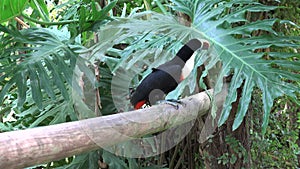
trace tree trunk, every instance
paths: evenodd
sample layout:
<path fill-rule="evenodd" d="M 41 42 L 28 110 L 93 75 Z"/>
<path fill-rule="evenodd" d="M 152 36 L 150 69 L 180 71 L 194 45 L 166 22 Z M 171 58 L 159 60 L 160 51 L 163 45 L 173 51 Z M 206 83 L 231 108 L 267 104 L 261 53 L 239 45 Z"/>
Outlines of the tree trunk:
<path fill-rule="evenodd" d="M 205 142 L 200 145 L 200 152 L 204 158 L 204 162 L 207 169 L 227 169 L 246 168 L 250 168 L 250 150 L 249 137 L 250 137 L 248 124 L 246 118 L 247 120 L 247 116 L 239 127 L 239 128 L 232 132 L 232 126 L 234 121 L 235 115 L 238 109 L 239 99 L 241 96 L 242 89 L 240 87 L 238 90 L 237 101 L 232 104 L 232 109 L 229 117 L 226 123 L 220 127 L 216 129 L 211 138 Z M 222 107 L 218 107 L 218 114 L 220 115 Z"/>

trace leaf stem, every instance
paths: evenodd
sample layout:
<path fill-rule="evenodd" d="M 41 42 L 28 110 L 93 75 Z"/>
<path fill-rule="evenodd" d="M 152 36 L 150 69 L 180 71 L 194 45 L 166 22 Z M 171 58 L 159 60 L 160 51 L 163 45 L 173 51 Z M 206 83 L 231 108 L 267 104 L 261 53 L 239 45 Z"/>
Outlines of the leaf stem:
<path fill-rule="evenodd" d="M 45 20 L 49 21 L 49 18 L 41 8 L 41 7 L 37 1 L 35 0 L 33 0 L 33 2 L 37 9 L 40 16 Z"/>

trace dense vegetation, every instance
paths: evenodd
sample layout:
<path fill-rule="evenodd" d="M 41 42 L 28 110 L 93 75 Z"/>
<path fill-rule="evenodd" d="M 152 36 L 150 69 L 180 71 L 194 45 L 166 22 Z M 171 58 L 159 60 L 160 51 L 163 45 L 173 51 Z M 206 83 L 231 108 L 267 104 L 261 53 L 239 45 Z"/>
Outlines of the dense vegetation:
<path fill-rule="evenodd" d="M 182 142 L 172 149 L 157 156 L 139 159 L 120 157 L 103 150 L 88 153 L 41 165 L 51 168 L 130 168 L 249 168 L 300 168 L 300 141 L 299 137 L 300 107 L 299 97 L 300 81 L 299 71 L 300 33 L 300 2 L 291 0 L 274 1 L 230 0 L 140 0 L 136 1 L 74 0 L 30 0 L 12 0 L 0 2 L 0 22 L 0 66 L 0 102 L 0 132 L 4 132 L 73 121 L 129 110 L 129 90 L 135 87 L 141 78 L 147 75 L 150 69 L 170 59 L 187 39 L 196 37 L 210 42 L 212 48 L 207 52 L 199 52 L 195 64 L 202 69 L 194 69 L 191 76 L 186 80 L 172 93 L 168 97 L 183 97 L 212 87 L 217 95 L 228 84 L 228 93 L 223 109 L 216 111 L 214 106 L 209 114 L 214 118 L 218 118 L 218 127 L 207 141 L 200 144 L 198 140 L 200 130 L 197 126 L 202 119 L 197 119 L 196 124 Z M 113 95 L 114 84 L 118 86 L 120 95 Z M 116 75 L 120 75 L 115 82 Z"/>

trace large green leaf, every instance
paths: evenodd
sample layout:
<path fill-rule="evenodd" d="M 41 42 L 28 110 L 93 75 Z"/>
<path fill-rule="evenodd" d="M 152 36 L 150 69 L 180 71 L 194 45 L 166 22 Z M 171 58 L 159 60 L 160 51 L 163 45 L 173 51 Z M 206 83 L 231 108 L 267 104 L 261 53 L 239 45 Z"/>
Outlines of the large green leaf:
<path fill-rule="evenodd" d="M 26 99 L 27 84 L 28 78 L 33 98 L 39 108 L 43 108 L 42 103 L 44 98 L 43 93 L 45 92 L 50 98 L 55 99 L 55 94 L 54 90 L 58 89 L 65 99 L 69 100 L 69 95 L 67 85 L 73 86 L 72 80 L 73 70 L 75 65 L 71 65 L 69 64 L 77 60 L 78 54 L 72 52 L 72 47 L 68 46 L 69 35 L 68 31 L 62 30 L 62 31 L 55 29 L 43 29 L 33 28 L 20 31 L 16 30 L 10 30 L 6 27 L 0 26 L 0 30 L 7 33 L 2 35 L 2 49 L 0 58 L 1 66 L 0 72 L 2 75 L 0 81 L 5 85 L 3 89 L 0 93 L 0 100 L 1 102 L 9 90 L 16 84 L 18 89 L 18 93 L 19 101 L 18 105 L 22 106 Z M 13 46 L 10 44 L 16 44 Z"/>
<path fill-rule="evenodd" d="M 300 70 L 299 61 L 291 58 L 294 56 L 299 57 L 299 54 L 295 54 L 273 51 L 264 53 L 257 49 L 274 48 L 295 48 L 299 47 L 300 37 L 291 37 L 281 36 L 280 33 L 275 32 L 272 28 L 275 23 L 280 23 L 280 20 L 276 19 L 257 20 L 252 22 L 246 19 L 246 14 L 249 12 L 269 11 L 277 8 L 273 6 L 267 6 L 251 0 L 234 0 L 230 1 L 212 0 L 173 0 L 174 6 L 170 6 L 176 11 L 185 13 L 191 17 L 192 22 L 190 27 L 183 26 L 172 16 L 148 12 L 132 14 L 130 18 L 125 19 L 121 18 L 101 29 L 100 33 L 108 35 L 114 33 L 114 37 L 104 37 L 103 43 L 96 45 L 92 48 L 92 53 L 93 59 L 97 58 L 104 61 L 110 60 L 103 51 L 109 50 L 112 44 L 116 44 L 126 42 L 130 44 L 124 51 L 120 51 L 116 62 L 111 68 L 114 73 L 121 68 L 128 70 L 132 70 L 137 73 L 142 71 L 142 66 L 146 65 L 150 68 L 154 67 L 172 58 L 181 45 L 189 39 L 194 38 L 204 39 L 210 42 L 211 46 L 208 53 L 211 56 L 197 63 L 198 66 L 206 62 L 206 73 L 218 63 L 217 61 L 221 61 L 222 67 L 219 71 L 219 76 L 216 80 L 215 87 L 216 94 L 221 91 L 223 85 L 223 77 L 232 74 L 233 76 L 219 121 L 219 125 L 222 125 L 227 119 L 231 110 L 231 105 L 237 98 L 237 89 L 243 85 L 243 90 L 233 127 L 234 130 L 240 125 L 247 111 L 254 87 L 258 87 L 263 93 L 262 98 L 264 106 L 263 121 L 263 131 L 265 131 L 268 121 L 269 113 L 275 98 L 283 95 L 287 95 L 295 98 L 294 93 L 299 91 L 299 86 L 295 86 L 293 82 L 300 80 L 300 76 L 294 72 Z M 253 36 L 254 31 L 264 31 L 267 35 Z M 191 80 L 196 77 L 196 71 L 193 71 L 192 78 L 187 78 Z M 272 60 L 265 60 L 266 56 L 271 56 Z M 198 56 L 204 56 L 201 51 Z M 128 75 L 128 79 L 133 78 Z M 179 84 L 179 88 L 184 86 Z"/>
<path fill-rule="evenodd" d="M 20 15 L 21 11 L 22 12 L 26 5 L 28 1 L 29 0 L 1 0 L 0 5 L 0 23 L 4 22 L 16 16 Z"/>

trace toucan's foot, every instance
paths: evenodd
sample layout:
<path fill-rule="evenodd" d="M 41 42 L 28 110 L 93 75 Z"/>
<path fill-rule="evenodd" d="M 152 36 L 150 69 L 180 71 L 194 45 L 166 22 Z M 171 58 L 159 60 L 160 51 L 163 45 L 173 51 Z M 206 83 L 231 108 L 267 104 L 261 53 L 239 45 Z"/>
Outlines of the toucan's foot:
<path fill-rule="evenodd" d="M 166 100 L 161 100 L 157 102 L 160 104 L 162 103 L 167 104 L 173 106 L 177 111 L 179 109 L 179 105 L 183 105 L 185 108 L 186 104 L 179 100 L 173 99 L 168 99 Z"/>

